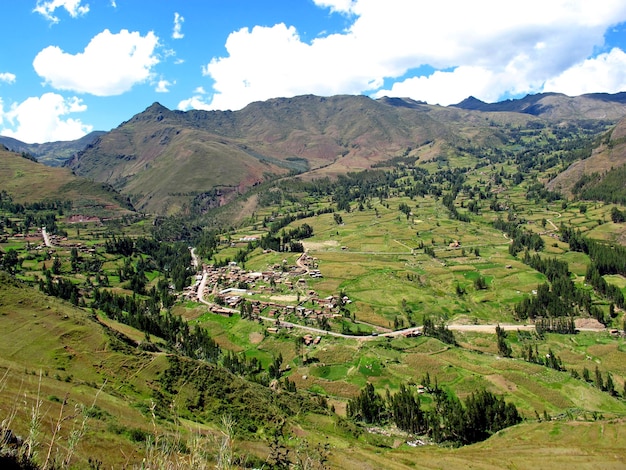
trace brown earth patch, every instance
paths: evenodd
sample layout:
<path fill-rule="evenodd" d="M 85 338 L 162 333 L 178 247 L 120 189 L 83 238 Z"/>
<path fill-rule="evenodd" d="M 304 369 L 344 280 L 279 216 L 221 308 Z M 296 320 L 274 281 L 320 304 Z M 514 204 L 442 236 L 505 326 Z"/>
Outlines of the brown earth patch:
<path fill-rule="evenodd" d="M 249 340 L 251 344 L 258 344 L 262 342 L 264 338 L 262 334 L 258 332 L 251 332 L 249 336 Z"/>
<path fill-rule="evenodd" d="M 605 326 L 601 323 L 595 319 L 589 318 L 580 318 L 575 320 L 575 327 L 578 328 L 586 328 L 601 329 L 599 330 L 605 329 Z"/>
<path fill-rule="evenodd" d="M 312 250 L 315 251 L 319 251 L 324 250 L 330 247 L 335 247 L 339 246 L 339 242 L 336 240 L 329 240 L 321 242 L 303 241 L 302 240 L 302 244 L 306 251 Z"/>
<path fill-rule="evenodd" d="M 497 387 L 503 391 L 512 392 L 517 390 L 516 384 L 508 380 L 501 375 L 498 374 L 486 375 L 485 378 Z"/>
<path fill-rule="evenodd" d="M 65 219 L 69 223 L 91 222 L 100 222 L 100 217 L 81 215 L 73 215 Z"/>

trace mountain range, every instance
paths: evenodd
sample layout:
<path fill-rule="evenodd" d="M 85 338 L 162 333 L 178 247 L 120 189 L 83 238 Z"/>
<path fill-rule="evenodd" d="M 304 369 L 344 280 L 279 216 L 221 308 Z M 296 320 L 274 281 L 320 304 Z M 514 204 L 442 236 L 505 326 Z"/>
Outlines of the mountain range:
<path fill-rule="evenodd" d="M 444 107 L 404 98 L 381 98 L 376 100 L 363 96 L 340 96 L 324 97 L 308 95 L 252 103 L 239 111 L 173 111 L 155 103 L 109 132 L 89 134 L 79 141 L 29 146 L 3 137 L 0 142 L 12 150 L 28 152 L 47 164 L 65 164 L 77 175 L 110 185 L 129 198 L 139 211 L 161 214 L 173 214 L 185 210 L 194 198 L 202 198 L 211 207 L 223 205 L 254 186 L 269 180 L 294 175 L 310 179 L 363 170 L 395 157 L 411 155 L 424 160 L 447 155 L 460 145 L 498 147 L 507 143 L 501 132 L 502 126 L 522 126 L 532 121 L 564 123 L 583 120 L 599 120 L 613 124 L 626 115 L 626 93 L 608 94 L 597 93 L 572 97 L 552 92 L 490 104 L 471 97 L 455 105 Z"/>

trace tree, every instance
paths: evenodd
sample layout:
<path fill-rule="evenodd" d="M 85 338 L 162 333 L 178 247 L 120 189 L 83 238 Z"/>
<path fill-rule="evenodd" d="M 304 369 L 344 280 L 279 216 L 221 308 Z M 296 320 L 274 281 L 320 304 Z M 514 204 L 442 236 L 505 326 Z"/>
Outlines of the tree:
<path fill-rule="evenodd" d="M 71 250 L 71 271 L 75 273 L 79 271 L 80 267 L 80 259 L 77 248 L 73 247 Z"/>
<path fill-rule="evenodd" d="M 487 289 L 487 285 L 486 281 L 484 277 L 479 275 L 474 281 L 474 286 L 476 290 L 482 290 Z"/>
<path fill-rule="evenodd" d="M 496 329 L 498 351 L 501 356 L 507 357 L 511 357 L 512 351 L 511 347 L 506 341 L 507 334 L 505 330 L 498 325 L 497 324 Z"/>
<path fill-rule="evenodd" d="M 604 384 L 601 372 L 596 364 L 595 373 L 595 383 L 597 388 L 601 390 L 604 390 Z"/>
<path fill-rule="evenodd" d="M 274 361 L 269 365 L 268 370 L 268 374 L 270 379 L 279 379 L 282 374 L 281 368 L 283 361 L 282 354 L 278 353 L 280 354 L 272 360 Z"/>
<path fill-rule="evenodd" d="M 385 416 L 385 404 L 381 396 L 375 392 L 374 386 L 369 381 L 357 397 L 348 401 L 347 410 L 347 417 L 371 424 L 382 424 Z"/>
<path fill-rule="evenodd" d="M 18 257 L 17 251 L 13 249 L 9 249 L 1 259 L 2 263 L 1 265 L 3 269 L 7 270 L 10 274 L 15 274 L 16 269 L 20 266 L 21 263 Z"/>
<path fill-rule="evenodd" d="M 605 386 L 605 390 L 611 395 L 613 396 L 617 396 L 617 393 L 615 389 L 615 385 L 610 372 L 608 372 Z"/>
<path fill-rule="evenodd" d="M 61 273 L 61 269 L 62 265 L 60 258 L 57 256 L 55 256 L 52 267 L 52 273 L 56 275 L 58 275 Z"/>
<path fill-rule="evenodd" d="M 295 353 L 298 358 L 302 355 L 305 339 L 304 341 L 304 337 L 300 336 L 296 336 L 294 340 Z"/>

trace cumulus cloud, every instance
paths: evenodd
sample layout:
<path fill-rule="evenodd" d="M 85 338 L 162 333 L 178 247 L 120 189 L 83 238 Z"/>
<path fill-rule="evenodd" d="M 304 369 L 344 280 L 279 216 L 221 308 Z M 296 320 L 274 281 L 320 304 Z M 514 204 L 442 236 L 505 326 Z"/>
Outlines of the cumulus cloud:
<path fill-rule="evenodd" d="M 345 31 L 316 38 L 309 42 L 303 41 L 295 27 L 283 24 L 266 27 L 243 28 L 230 34 L 226 42 L 227 56 L 214 58 L 203 67 L 203 74 L 213 80 L 213 97 L 209 104 L 212 109 L 239 109 L 251 101 L 307 93 L 326 95 L 341 93 L 406 96 L 434 103 L 449 104 L 471 95 L 486 101 L 493 101 L 507 94 L 538 92 L 547 83 L 591 57 L 604 43 L 604 35 L 609 27 L 626 20 L 626 3 L 620 0 L 600 0 L 594 3 L 583 0 L 528 0 L 522 4 L 489 0 L 441 0 L 437 2 L 417 2 L 413 0 L 314 0 L 316 5 L 344 15 L 352 21 Z M 612 53 L 613 60 L 604 62 L 605 69 L 618 67 L 620 63 Z M 417 71 L 426 64 L 436 71 L 425 76 Z"/>
<path fill-rule="evenodd" d="M 59 90 L 69 90 L 80 93 L 87 93 L 99 96 L 107 96 L 118 95 L 128 91 L 136 84 L 144 82 L 151 76 L 153 67 L 160 61 L 154 52 L 159 42 L 158 38 L 152 31 L 143 36 L 139 33 L 121 30 L 117 35 L 106 29 L 91 40 L 82 53 L 73 55 L 65 52 L 56 46 L 49 46 L 38 53 L 33 62 L 34 70 L 45 79 L 46 83 Z"/>
<path fill-rule="evenodd" d="M 611 93 L 626 91 L 626 53 L 618 48 L 613 48 L 610 52 L 601 54 L 594 58 L 585 60 L 573 66 L 557 76 L 550 79 L 545 83 L 544 90 L 564 93 L 571 96 L 600 91 Z"/>
<path fill-rule="evenodd" d="M 85 111 L 87 108 L 78 97 L 66 98 L 56 93 L 46 93 L 39 97 L 30 97 L 20 103 L 13 104 L 6 113 L 0 105 L 0 122 L 4 125 L 0 129 L 0 134 L 18 139 L 27 143 L 39 143 L 62 140 L 75 140 L 85 135 L 93 130 L 93 126 L 83 123 L 78 119 L 65 117 L 69 114 Z"/>
<path fill-rule="evenodd" d="M 214 109 L 209 102 L 208 104 L 201 95 L 195 95 L 190 98 L 186 99 L 180 101 L 177 107 L 178 110 L 184 111 L 192 109 L 199 110 L 210 110 Z"/>
<path fill-rule="evenodd" d="M 157 82 L 157 85 L 155 89 L 155 92 L 160 93 L 166 93 L 170 92 L 169 87 L 175 84 L 175 82 L 171 82 L 167 80 L 162 79 Z"/>
<path fill-rule="evenodd" d="M 177 12 L 175 12 L 174 17 L 174 24 L 173 28 L 172 37 L 174 39 L 180 39 L 184 38 L 184 34 L 182 32 L 182 24 L 184 21 L 184 17 L 183 17 Z"/>
<path fill-rule="evenodd" d="M 15 82 L 16 78 L 15 74 L 8 72 L 0 72 L 0 82 L 3 82 L 8 84 L 12 84 Z"/>
<path fill-rule="evenodd" d="M 48 20 L 54 23 L 59 23 L 59 18 L 54 13 L 59 8 L 64 8 L 71 17 L 74 18 L 84 15 L 89 12 L 89 4 L 81 5 L 82 0 L 38 0 L 36 6 L 33 11 L 43 15 Z"/>

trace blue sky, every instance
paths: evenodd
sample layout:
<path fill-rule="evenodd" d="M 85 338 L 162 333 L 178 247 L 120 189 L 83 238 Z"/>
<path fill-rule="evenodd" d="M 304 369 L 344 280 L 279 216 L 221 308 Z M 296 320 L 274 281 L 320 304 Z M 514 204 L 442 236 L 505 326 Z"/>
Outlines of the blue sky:
<path fill-rule="evenodd" d="M 31 143 L 75 139 L 93 130 L 110 130 L 157 101 L 171 109 L 240 109 L 252 101 L 306 94 L 365 94 L 373 97 L 400 96 L 442 105 L 454 104 L 471 95 L 488 102 L 545 91 L 558 91 L 572 96 L 585 93 L 626 91 L 626 3 L 622 0 L 437 0 L 184 0 L 2 0 L 2 22 L 0 33 L 0 133 Z"/>

